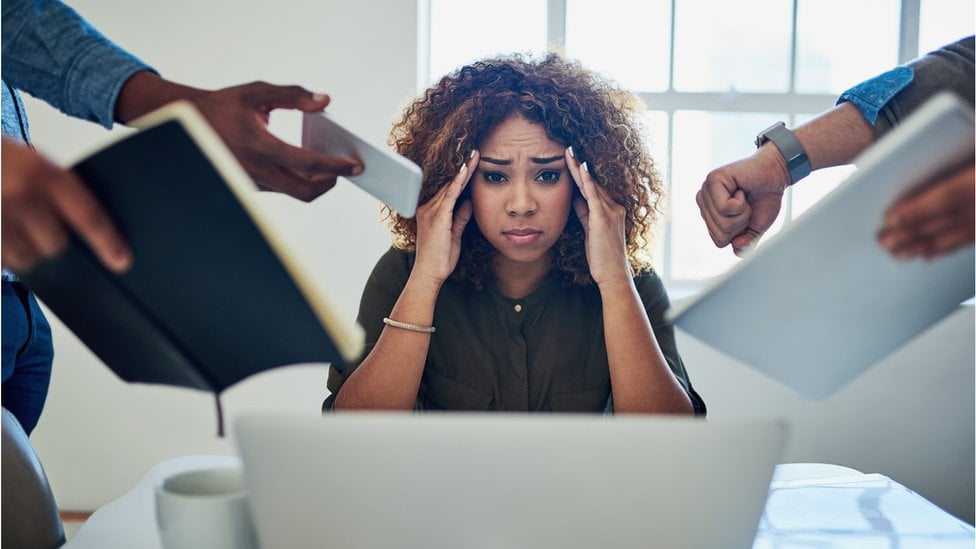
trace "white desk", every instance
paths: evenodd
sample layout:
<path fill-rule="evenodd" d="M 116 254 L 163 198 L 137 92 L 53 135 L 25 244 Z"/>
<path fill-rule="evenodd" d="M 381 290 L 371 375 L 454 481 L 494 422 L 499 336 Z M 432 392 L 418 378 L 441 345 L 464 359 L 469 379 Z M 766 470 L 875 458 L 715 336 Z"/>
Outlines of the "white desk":
<path fill-rule="evenodd" d="M 973 548 L 976 544 L 976 534 L 973 527 L 949 514 L 911 490 L 883 475 L 862 473 L 851 468 L 821 464 L 787 464 L 777 466 L 753 549 L 863 548 L 908 549 Z"/>
<path fill-rule="evenodd" d="M 819 464 L 785 464 L 777 467 L 753 549 L 850 548 L 920 549 L 973 548 L 976 542 L 974 529 L 895 481 L 878 474 L 866 474 L 842 466 Z M 106 547 L 138 547 L 146 549 L 161 549 L 155 522 L 154 486 L 159 479 L 176 472 L 201 467 L 240 464 L 239 458 L 227 456 L 186 456 L 165 461 L 150 470 L 130 492 L 97 510 L 64 547 L 71 549 L 102 549 Z"/>

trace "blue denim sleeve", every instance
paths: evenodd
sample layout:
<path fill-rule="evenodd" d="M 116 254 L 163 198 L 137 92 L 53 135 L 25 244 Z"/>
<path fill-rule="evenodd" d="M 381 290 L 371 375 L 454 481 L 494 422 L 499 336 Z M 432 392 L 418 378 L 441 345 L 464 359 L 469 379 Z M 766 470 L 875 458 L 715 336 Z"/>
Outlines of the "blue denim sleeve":
<path fill-rule="evenodd" d="M 126 81 L 137 72 L 151 68 L 107 39 L 71 8 L 56 0 L 2 0 L 2 79 L 13 86 L 49 103 L 68 115 L 97 123 L 109 129 L 113 125 L 115 104 L 119 93 Z"/>
<path fill-rule="evenodd" d="M 840 104 L 848 101 L 854 104 L 870 124 L 874 125 L 877 120 L 879 113 L 890 100 L 914 80 L 914 69 L 906 66 L 900 66 L 874 77 L 851 88 L 842 93 L 835 104 Z"/>

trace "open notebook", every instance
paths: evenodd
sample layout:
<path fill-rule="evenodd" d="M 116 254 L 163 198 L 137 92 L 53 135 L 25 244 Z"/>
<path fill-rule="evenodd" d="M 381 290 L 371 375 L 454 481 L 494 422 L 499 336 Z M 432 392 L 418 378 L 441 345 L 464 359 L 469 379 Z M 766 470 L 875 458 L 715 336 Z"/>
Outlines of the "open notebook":
<path fill-rule="evenodd" d="M 109 368 L 125 381 L 176 385 L 218 393 L 247 376 L 282 365 L 310 362 L 329 362 L 357 357 L 361 350 L 364 335 L 351 314 L 335 309 L 325 289 L 309 273 L 300 251 L 289 248 L 272 220 L 255 203 L 256 186 L 213 130 L 191 104 L 178 101 L 135 122 L 140 129 L 82 160 L 73 168 L 102 203 L 133 250 L 133 267 L 119 276 L 103 267 L 84 243 L 75 238 L 65 252 L 20 276 L 40 298 Z"/>
<path fill-rule="evenodd" d="M 875 240 L 884 212 L 895 198 L 928 181 L 947 167 L 973 161 L 974 145 L 973 108 L 948 93 L 932 99 L 855 161 L 859 170 L 802 216 L 766 242 L 694 299 L 675 307 L 672 316 L 676 325 L 696 338 L 809 397 L 822 398 L 834 393 L 894 350 L 954 310 L 973 295 L 976 259 L 971 245 L 938 260 L 895 261 Z"/>
<path fill-rule="evenodd" d="M 255 527 L 262 547 L 333 547 L 371 549 L 546 548 L 566 549 L 674 547 L 751 548 L 774 469 L 786 440 L 786 427 L 777 421 L 728 422 L 660 416 L 626 417 L 508 414 L 392 414 L 361 412 L 312 417 L 247 416 L 235 423 Z"/>

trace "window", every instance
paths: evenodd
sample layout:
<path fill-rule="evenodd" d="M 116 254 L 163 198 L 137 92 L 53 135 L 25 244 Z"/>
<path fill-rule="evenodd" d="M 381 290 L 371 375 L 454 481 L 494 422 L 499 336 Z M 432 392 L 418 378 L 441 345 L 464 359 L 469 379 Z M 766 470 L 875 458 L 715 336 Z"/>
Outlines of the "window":
<path fill-rule="evenodd" d="M 670 289 L 692 291 L 736 262 L 729 249 L 717 250 L 709 239 L 693 197 L 707 173 L 713 168 L 752 153 L 755 133 L 780 119 L 793 128 L 832 106 L 838 94 L 854 84 L 951 41 L 973 33 L 974 7 L 972 0 L 727 0 L 495 0 L 491 1 L 423 0 L 429 16 L 429 38 L 420 65 L 428 60 L 424 86 L 458 66 L 492 53 L 519 51 L 542 52 L 548 47 L 558 49 L 640 95 L 648 107 L 649 144 L 668 186 L 671 211 L 659 235 L 654 255 L 655 266 Z M 846 166 L 817 172 L 789 190 L 773 234 L 837 186 L 855 168 Z"/>

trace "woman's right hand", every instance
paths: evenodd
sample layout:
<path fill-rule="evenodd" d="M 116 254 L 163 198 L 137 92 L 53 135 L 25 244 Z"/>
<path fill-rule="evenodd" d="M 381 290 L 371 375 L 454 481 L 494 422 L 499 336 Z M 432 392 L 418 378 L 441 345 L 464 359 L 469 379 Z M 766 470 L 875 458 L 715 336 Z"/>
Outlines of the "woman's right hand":
<path fill-rule="evenodd" d="M 456 207 L 458 199 L 467 185 L 478 164 L 480 157 L 478 151 L 472 151 L 467 163 L 463 164 L 453 179 L 443 187 L 427 202 L 418 208 L 416 216 L 417 229 L 416 260 L 413 271 L 413 276 L 424 276 L 438 288 L 453 272 L 460 255 L 461 236 L 472 215 L 473 210 L 470 199 L 466 199 Z"/>

